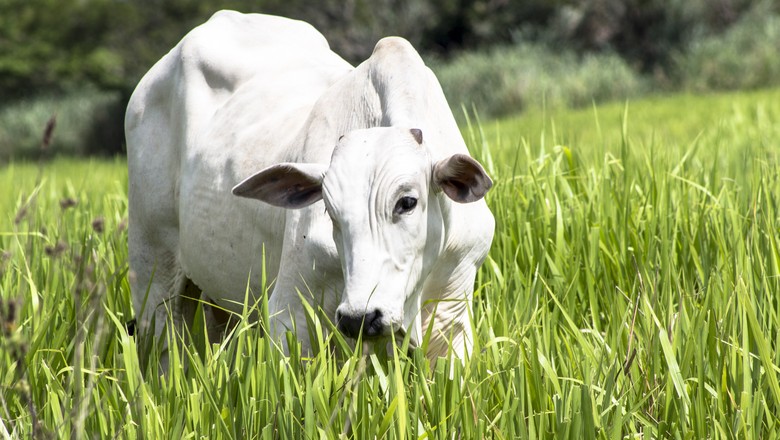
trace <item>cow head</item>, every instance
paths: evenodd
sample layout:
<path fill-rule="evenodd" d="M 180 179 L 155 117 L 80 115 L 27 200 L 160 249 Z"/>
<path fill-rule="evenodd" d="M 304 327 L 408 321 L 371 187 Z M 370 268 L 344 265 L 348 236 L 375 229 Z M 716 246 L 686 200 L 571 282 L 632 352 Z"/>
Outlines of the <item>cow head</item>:
<path fill-rule="evenodd" d="M 258 199 L 275 206 L 293 209 L 305 207 L 322 199 L 333 224 L 333 237 L 341 262 L 344 280 L 344 289 L 335 317 L 339 330 L 348 336 L 369 338 L 406 330 L 418 319 L 420 295 L 426 277 L 444 245 L 443 196 L 460 203 L 474 202 L 482 198 L 493 184 L 477 161 L 466 155 L 456 154 L 434 162 L 423 144 L 422 132 L 418 129 L 372 128 L 353 131 L 340 139 L 329 164 L 282 163 L 265 169 L 238 184 L 232 191 L 236 195 Z"/>

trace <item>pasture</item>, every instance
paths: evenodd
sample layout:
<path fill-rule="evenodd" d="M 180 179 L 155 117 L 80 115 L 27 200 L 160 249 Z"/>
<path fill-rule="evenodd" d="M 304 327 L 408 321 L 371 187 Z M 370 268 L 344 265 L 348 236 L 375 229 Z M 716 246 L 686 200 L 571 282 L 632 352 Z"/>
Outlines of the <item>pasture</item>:
<path fill-rule="evenodd" d="M 776 438 L 780 436 L 780 226 L 780 90 L 704 96 L 675 95 L 577 110 L 540 111 L 497 121 L 472 121 L 461 128 L 474 156 L 482 162 L 496 184 L 486 198 L 497 220 L 496 239 L 477 280 L 473 312 L 476 338 L 473 356 L 464 363 L 443 359 L 430 366 L 420 349 L 407 350 L 402 340 L 395 356 L 364 355 L 362 346 L 354 350 L 337 334 L 321 336 L 333 324 L 314 309 L 309 314 L 319 343 L 310 359 L 293 350 L 288 358 L 261 333 L 268 312 L 259 304 L 260 322 L 243 318 L 222 344 L 207 344 L 201 322 L 193 323 L 187 344 L 172 344 L 170 375 L 158 377 L 155 347 L 128 335 L 124 325 L 132 315 L 127 269 L 127 176 L 124 161 L 82 161 L 59 159 L 42 164 L 16 163 L 0 167 L 0 437 L 23 438 L 399 438 Z"/>

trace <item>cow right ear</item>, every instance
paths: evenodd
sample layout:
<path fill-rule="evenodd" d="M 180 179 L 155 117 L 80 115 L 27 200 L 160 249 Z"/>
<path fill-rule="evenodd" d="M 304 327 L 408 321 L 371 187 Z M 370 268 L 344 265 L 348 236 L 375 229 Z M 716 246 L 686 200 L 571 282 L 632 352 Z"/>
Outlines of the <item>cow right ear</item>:
<path fill-rule="evenodd" d="M 433 166 L 433 179 L 435 184 L 452 200 L 459 203 L 470 203 L 482 199 L 487 192 L 493 185 L 492 181 L 478 162 L 469 156 L 462 154 L 455 154 L 439 161 Z"/>
<path fill-rule="evenodd" d="M 274 206 L 291 209 L 302 208 L 314 203 L 322 198 L 322 181 L 328 166 L 321 164 L 281 163 L 264 169 L 242 181 L 232 189 L 232 193 L 237 196 L 256 199 Z"/>

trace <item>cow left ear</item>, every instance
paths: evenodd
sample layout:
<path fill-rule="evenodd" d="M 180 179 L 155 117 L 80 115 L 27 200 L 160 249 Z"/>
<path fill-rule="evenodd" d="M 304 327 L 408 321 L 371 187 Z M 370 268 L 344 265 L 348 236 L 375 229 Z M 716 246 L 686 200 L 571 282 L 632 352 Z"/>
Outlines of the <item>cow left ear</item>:
<path fill-rule="evenodd" d="M 492 186 L 492 181 L 478 162 L 469 156 L 462 154 L 456 154 L 434 163 L 433 170 L 433 181 L 449 198 L 458 203 L 470 203 L 481 199 Z"/>
<path fill-rule="evenodd" d="M 244 180 L 233 188 L 232 193 L 237 196 L 256 199 L 278 207 L 293 209 L 303 208 L 316 202 L 322 198 L 322 181 L 328 166 L 321 164 L 287 163 L 281 163 L 264 169 Z"/>

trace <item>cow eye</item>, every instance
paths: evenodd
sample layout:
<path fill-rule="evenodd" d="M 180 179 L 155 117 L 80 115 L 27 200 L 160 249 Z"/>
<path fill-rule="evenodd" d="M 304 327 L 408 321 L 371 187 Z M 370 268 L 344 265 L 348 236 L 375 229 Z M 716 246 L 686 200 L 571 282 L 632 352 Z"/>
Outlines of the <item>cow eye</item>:
<path fill-rule="evenodd" d="M 415 208 L 417 204 L 417 199 L 413 197 L 407 196 L 403 196 L 405 197 L 400 198 L 397 203 L 394 210 L 394 214 L 403 214 L 411 212 Z"/>

